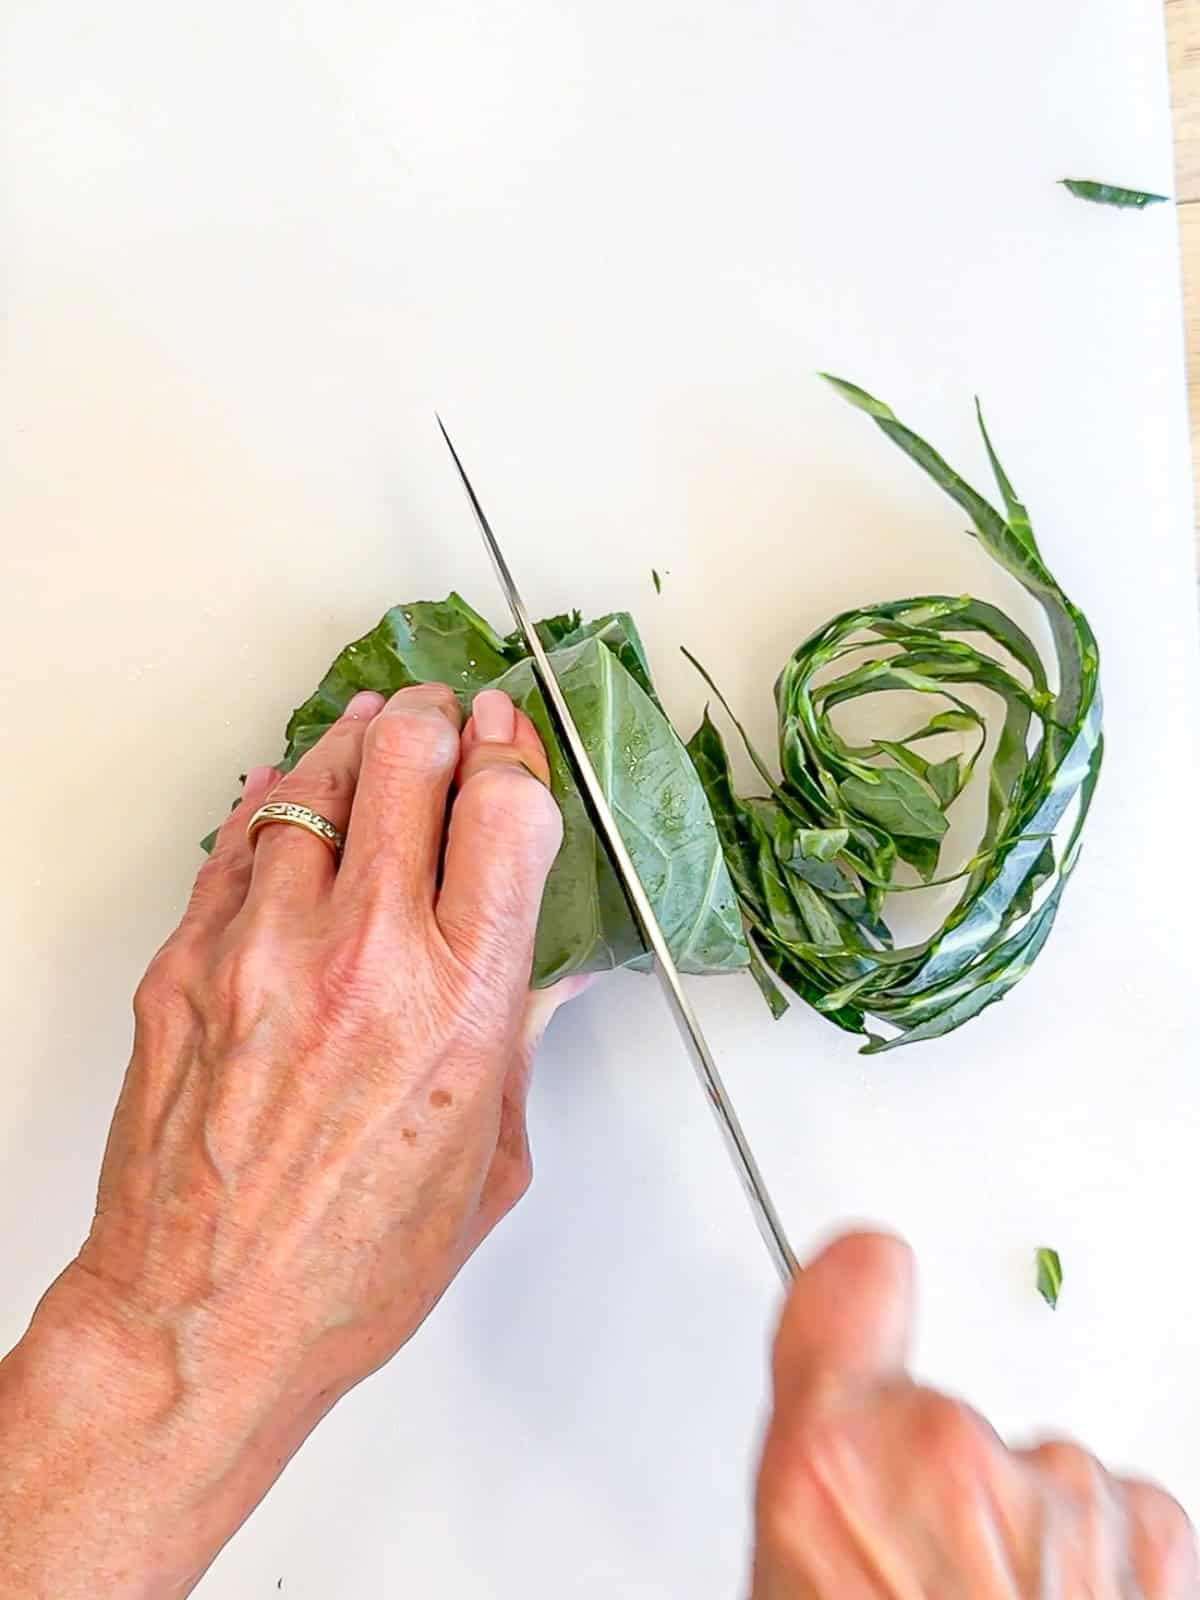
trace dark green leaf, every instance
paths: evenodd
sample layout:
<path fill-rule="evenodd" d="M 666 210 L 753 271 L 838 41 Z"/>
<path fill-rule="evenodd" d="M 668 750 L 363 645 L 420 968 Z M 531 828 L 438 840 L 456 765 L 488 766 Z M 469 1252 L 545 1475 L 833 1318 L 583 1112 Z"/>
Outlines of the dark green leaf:
<path fill-rule="evenodd" d="M 795 839 L 800 855 L 807 860 L 826 862 L 832 861 L 849 843 L 849 828 L 802 828 L 795 831 Z"/>
<path fill-rule="evenodd" d="M 943 810 L 953 802 L 959 792 L 960 780 L 960 758 L 954 755 L 939 763 L 930 765 L 927 772 L 927 779 L 934 791 Z"/>
<path fill-rule="evenodd" d="M 1000 512 L 884 404 L 854 384 L 830 377 L 834 389 L 865 414 L 969 515 L 981 545 L 1045 610 L 1056 654 L 1052 673 L 1026 633 L 996 607 L 967 597 L 928 595 L 846 611 L 802 642 L 775 683 L 781 777 L 777 781 L 763 757 L 747 745 L 771 798 L 741 801 L 734 793 L 719 736 L 708 721 L 693 746 L 754 944 L 774 973 L 838 1025 L 864 1033 L 868 1017 L 884 1026 L 868 1035 L 867 1054 L 943 1036 L 1003 998 L 1030 969 L 1050 934 L 1095 788 L 1103 747 L 1096 643 L 1086 619 L 1062 592 L 1042 559 L 1031 524 L 978 413 L 982 441 L 1005 508 Z M 986 817 L 979 842 L 957 871 L 938 866 L 949 810 L 988 754 L 987 722 L 961 692 L 986 688 L 1003 706 L 1003 720 L 990 752 Z M 894 881 L 898 861 L 912 867 L 924 883 L 961 882 L 961 896 L 938 930 L 916 945 L 895 949 L 883 917 L 887 895 L 917 887 Z M 924 724 L 902 738 L 877 738 L 853 747 L 835 729 L 830 711 L 859 697 L 893 691 L 916 692 L 936 701 Z M 916 748 L 924 739 L 964 735 L 964 750 L 931 762 Z M 822 851 L 806 852 L 804 840 L 829 841 Z"/>
<path fill-rule="evenodd" d="M 1039 556 L 1027 510 L 1019 500 L 996 454 L 986 427 L 980 402 L 976 397 L 976 409 L 977 421 L 994 474 L 1008 513 L 1008 522 L 1013 531 L 1034 556 Z"/>
<path fill-rule="evenodd" d="M 535 627 L 541 643 L 548 650 L 553 650 L 567 637 L 581 627 L 583 617 L 578 609 L 568 613 L 562 613 L 536 623 Z M 524 643 L 518 630 L 506 637 L 505 643 L 509 652 L 518 658 L 525 653 Z"/>
<path fill-rule="evenodd" d="M 662 584 L 660 575 L 656 569 L 652 569 L 651 573 L 652 579 L 656 593 L 661 594 L 662 590 Z"/>
<path fill-rule="evenodd" d="M 909 772 L 898 769 L 876 769 L 872 776 L 851 777 L 840 784 L 840 795 L 847 809 L 894 835 L 919 839 L 940 839 L 948 829 L 947 821 L 925 786 Z"/>
<path fill-rule="evenodd" d="M 1052 1309 L 1057 1309 L 1063 1285 L 1063 1271 L 1060 1257 L 1058 1251 L 1048 1248 L 1040 1248 L 1037 1252 L 1037 1291 Z"/>
<path fill-rule="evenodd" d="M 1100 204 L 1121 208 L 1142 209 L 1150 205 L 1167 202 L 1168 196 L 1156 193 L 1126 188 L 1092 180 L 1068 179 L 1058 180 L 1072 194 L 1078 198 Z"/>
<path fill-rule="evenodd" d="M 759 951 L 753 939 L 748 940 L 750 955 L 750 972 L 765 999 L 774 1019 L 778 1020 L 791 1008 L 786 996 L 775 980 L 770 970 Z"/>
<path fill-rule="evenodd" d="M 294 711 L 288 725 L 282 768 L 288 771 L 342 712 L 354 694 L 366 688 L 389 694 L 400 688 L 424 681 L 443 681 L 455 690 L 465 705 L 507 669 L 517 652 L 511 640 L 504 640 L 456 593 L 441 602 L 418 602 L 390 609 L 375 628 L 340 652 L 313 695 Z"/>
<path fill-rule="evenodd" d="M 737 970 L 750 961 L 738 906 L 702 781 L 654 695 L 643 646 L 631 618 L 617 613 L 585 625 L 576 612 L 537 624 L 626 842 L 682 971 L 705 974 Z M 505 689 L 534 721 L 548 749 L 554 792 L 564 817 L 564 841 L 546 886 L 535 951 L 534 984 L 545 985 L 567 975 L 647 963 L 646 953 L 623 891 L 597 836 L 551 726 L 531 666 L 518 637 L 503 639 L 456 594 L 443 602 L 395 607 L 373 630 L 341 651 L 313 696 L 292 715 L 287 732 L 286 767 L 312 747 L 360 688 L 390 692 L 413 683 L 436 680 L 452 686 L 468 708 L 478 690 L 493 686 Z"/>

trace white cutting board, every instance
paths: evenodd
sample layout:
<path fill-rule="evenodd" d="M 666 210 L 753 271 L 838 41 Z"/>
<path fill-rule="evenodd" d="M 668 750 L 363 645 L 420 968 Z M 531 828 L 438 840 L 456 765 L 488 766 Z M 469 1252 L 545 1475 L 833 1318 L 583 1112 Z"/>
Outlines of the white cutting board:
<path fill-rule="evenodd" d="M 800 1250 L 848 1216 L 880 1219 L 912 1237 L 924 1267 L 921 1371 L 973 1397 L 1005 1431 L 1076 1430 L 1109 1460 L 1166 1478 L 1200 1514 L 1197 1215 L 1200 1063 L 1194 1025 L 1198 678 L 1176 234 L 1172 208 L 1122 215 L 1074 202 L 1053 181 L 1064 174 L 1170 187 L 1168 93 L 1160 14 L 1147 0 L 892 1 L 534 0 L 285 0 L 182 8 L 139 0 L 17 0 L 6 11 L 1 249 L 8 274 L 2 617 L 5 725 L 0 1106 L 0 1337 L 16 1339 L 38 1292 L 79 1244 L 129 1039 L 128 994 L 179 910 L 198 859 L 195 842 L 227 806 L 236 773 L 279 752 L 282 724 L 339 648 L 393 602 L 459 589 L 506 621 L 432 421 L 442 408 L 535 606 L 635 609 L 678 724 L 690 729 L 705 696 L 675 646 L 694 645 L 769 748 L 773 675 L 802 636 L 850 602 L 968 589 L 1029 613 L 962 531 L 963 516 L 811 374 L 829 367 L 875 390 L 982 484 L 970 399 L 977 389 L 1051 563 L 1102 639 L 1110 750 L 1082 864 L 1038 969 L 1009 999 L 948 1041 L 871 1062 L 803 1008 L 773 1026 L 748 978 L 697 985 L 695 998 Z M 537 1183 L 409 1349 L 326 1422 L 201 1587 L 208 1599 L 404 1595 L 728 1600 L 746 1569 L 747 1499 L 778 1289 L 655 986 L 622 975 L 560 1018 L 542 1058 L 533 1114 Z M 1032 1255 L 1042 1243 L 1062 1250 L 1068 1283 L 1057 1317 L 1033 1293 Z"/>

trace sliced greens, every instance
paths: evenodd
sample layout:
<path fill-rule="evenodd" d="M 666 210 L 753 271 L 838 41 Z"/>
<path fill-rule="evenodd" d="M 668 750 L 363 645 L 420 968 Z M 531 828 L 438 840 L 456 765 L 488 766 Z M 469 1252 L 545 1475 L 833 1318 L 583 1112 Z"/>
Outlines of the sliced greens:
<path fill-rule="evenodd" d="M 1058 1251 L 1048 1248 L 1042 1248 L 1037 1251 L 1037 1291 L 1052 1309 L 1057 1309 L 1063 1285 L 1063 1268 Z"/>
<path fill-rule="evenodd" d="M 1152 205 L 1167 202 L 1169 197 L 1165 195 L 1113 185 L 1097 181 L 1066 178 L 1058 181 L 1073 195 L 1084 200 L 1113 207 L 1140 210 Z"/>
<path fill-rule="evenodd" d="M 968 514 L 980 545 L 1038 601 L 1047 616 L 1056 660 L 1055 685 L 1030 637 L 998 608 L 967 597 L 929 595 L 847 611 L 810 636 L 791 656 L 775 684 L 780 770 L 777 778 L 734 720 L 766 791 L 750 799 L 737 796 L 723 738 L 707 714 L 688 747 L 709 797 L 751 943 L 752 971 L 776 1016 L 787 1006 L 778 979 L 841 1027 L 867 1036 L 867 1055 L 948 1033 L 1000 999 L 1027 973 L 1047 939 L 1078 852 L 1103 753 L 1098 649 L 1087 620 L 1063 593 L 1042 559 L 1029 518 L 993 450 L 980 412 L 979 427 L 1005 510 L 997 510 L 884 404 L 850 383 L 829 377 L 834 389 L 866 414 Z M 852 744 L 837 731 L 831 713 L 858 697 L 903 690 L 928 697 L 929 711 L 905 737 Z M 936 933 L 898 949 L 884 914 L 889 893 L 949 879 L 961 879 L 962 895 Z M 939 878 L 947 815 L 981 761 L 989 761 L 986 821 L 975 855 L 955 872 Z M 962 691 L 988 689 L 1004 709 L 990 757 L 986 717 Z M 922 753 L 928 740 L 957 734 L 961 749 L 938 760 Z"/>
<path fill-rule="evenodd" d="M 723 737 L 708 713 L 685 750 L 658 700 L 641 640 L 627 612 L 584 623 L 578 610 L 537 624 L 631 854 L 682 970 L 703 975 L 749 968 L 775 1017 L 787 1010 L 789 989 L 845 1030 L 865 1036 L 868 1055 L 949 1033 L 1001 998 L 1028 972 L 1046 942 L 1076 860 L 1103 753 L 1098 647 L 1087 621 L 1046 568 L 1025 507 L 996 456 L 980 412 L 978 423 L 1004 511 L 985 499 L 883 403 L 843 379 L 827 378 L 839 394 L 866 414 L 967 514 L 980 545 L 1042 606 L 1054 649 L 1051 668 L 1027 634 L 998 607 L 966 596 L 927 595 L 845 611 L 799 645 L 777 679 L 778 775 L 735 724 L 761 779 L 762 793 L 739 797 Z M 454 689 L 466 709 L 484 687 L 503 687 L 532 718 L 547 747 L 565 838 L 547 885 L 537 936 L 533 980 L 539 987 L 570 975 L 649 963 L 634 919 L 559 745 L 519 635 L 502 636 L 454 592 L 443 601 L 397 606 L 341 653 L 286 727 L 285 771 L 309 751 L 356 693 L 440 680 Z M 890 690 L 926 697 L 928 708 L 904 735 L 851 742 L 833 721 L 839 707 Z M 929 938 L 898 946 L 888 919 L 894 894 L 946 882 L 960 885 L 959 901 Z M 950 812 L 981 767 L 987 772 L 986 815 L 974 854 L 953 870 L 941 863 Z M 977 702 L 981 689 L 1003 710 L 994 736 Z"/>
<path fill-rule="evenodd" d="M 584 624 L 578 611 L 547 619 L 537 625 L 643 882 L 682 971 L 710 975 L 744 968 L 749 959 L 739 913 L 705 792 L 681 742 L 658 702 L 641 639 L 631 617 L 621 612 Z M 453 687 L 466 709 L 482 688 L 502 687 L 533 719 L 549 753 L 553 790 L 564 817 L 564 840 L 547 885 L 537 935 L 533 979 L 541 987 L 573 974 L 647 964 L 648 958 L 620 885 L 596 834 L 552 728 L 524 646 L 517 635 L 502 637 L 456 593 L 445 600 L 396 606 L 371 631 L 341 651 L 312 695 L 294 712 L 288 724 L 282 770 L 290 770 L 363 688 L 389 693 L 418 682 L 441 681 Z"/>

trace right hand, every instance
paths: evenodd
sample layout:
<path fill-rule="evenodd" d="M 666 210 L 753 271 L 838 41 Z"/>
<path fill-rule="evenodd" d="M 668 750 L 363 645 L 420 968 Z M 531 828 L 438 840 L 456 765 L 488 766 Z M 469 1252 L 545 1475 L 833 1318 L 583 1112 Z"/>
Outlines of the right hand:
<path fill-rule="evenodd" d="M 1070 1443 L 1049 1443 L 1030 1451 L 1011 1451 L 968 1406 L 917 1385 L 906 1370 L 913 1311 L 913 1264 L 907 1248 L 889 1237 L 853 1236 L 832 1245 L 796 1284 L 783 1315 L 773 1360 L 776 1406 L 765 1447 L 758 1492 L 758 1543 L 752 1600 L 1049 1600 L 1198 1600 L 1200 1581 L 1194 1534 L 1180 1505 L 1156 1487 L 1110 1476 L 1087 1452 Z"/>

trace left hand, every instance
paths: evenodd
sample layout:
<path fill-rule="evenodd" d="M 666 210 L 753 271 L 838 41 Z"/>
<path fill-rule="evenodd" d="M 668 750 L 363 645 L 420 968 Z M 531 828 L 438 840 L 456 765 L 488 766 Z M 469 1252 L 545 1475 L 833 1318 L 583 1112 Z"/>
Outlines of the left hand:
<path fill-rule="evenodd" d="M 465 733 L 453 693 L 434 683 L 384 697 L 362 693 L 288 776 L 256 770 L 199 875 L 189 908 L 137 990 L 135 1049 L 110 1134 L 92 1231 L 77 1259 L 45 1298 L 19 1356 L 47 1412 L 40 1434 L 47 1450 L 58 1436 L 53 1501 L 32 1518 L 10 1499 L 0 1504 L 0 1590 L 26 1593 L 12 1576 L 22 1539 L 35 1542 L 32 1594 L 142 1596 L 184 1593 L 325 1410 L 409 1339 L 472 1251 L 523 1193 L 531 1177 L 524 1111 L 535 1038 L 561 993 L 530 1004 L 529 973 L 542 888 L 561 839 L 560 815 L 546 786 L 546 758 L 532 725 L 501 692 L 484 692 Z M 348 835 L 340 868 L 325 844 L 294 825 L 265 827 L 252 854 L 245 823 L 266 797 L 309 805 Z M 132 1557 L 111 1530 L 123 1525 L 137 1538 Z M 56 1548 L 73 1551 L 65 1564 L 44 1564 Z"/>

